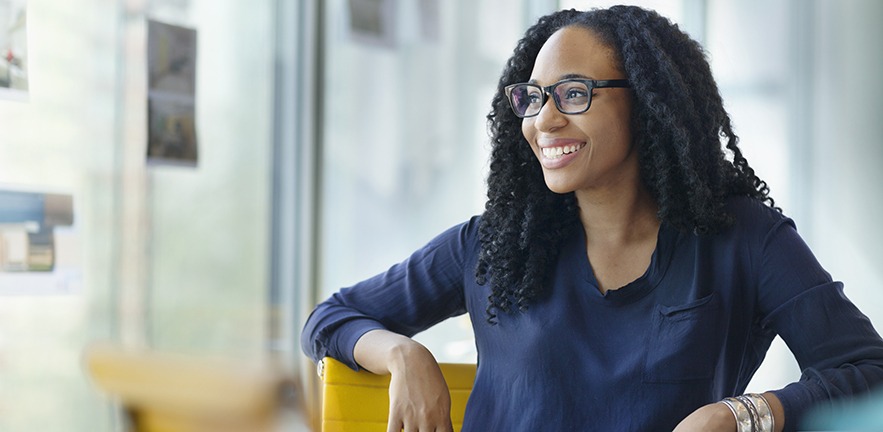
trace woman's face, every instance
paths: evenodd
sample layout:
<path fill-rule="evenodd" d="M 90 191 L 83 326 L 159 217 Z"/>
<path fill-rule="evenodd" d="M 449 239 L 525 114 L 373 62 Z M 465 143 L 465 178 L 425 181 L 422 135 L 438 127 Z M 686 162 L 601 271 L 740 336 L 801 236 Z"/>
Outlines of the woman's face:
<path fill-rule="evenodd" d="M 559 193 L 635 187 L 638 179 L 638 160 L 632 145 L 630 126 L 631 108 L 631 94 L 628 88 L 599 88 L 593 90 L 590 108 L 585 113 L 571 115 L 563 114 L 557 109 L 552 98 L 548 97 L 538 115 L 523 120 L 522 132 L 542 166 L 545 181 L 550 190 Z M 540 50 L 531 75 L 532 82 L 544 87 L 568 78 L 605 80 L 626 78 L 616 61 L 613 50 L 604 44 L 592 31 L 576 26 L 569 26 L 561 29 L 552 35 Z"/>

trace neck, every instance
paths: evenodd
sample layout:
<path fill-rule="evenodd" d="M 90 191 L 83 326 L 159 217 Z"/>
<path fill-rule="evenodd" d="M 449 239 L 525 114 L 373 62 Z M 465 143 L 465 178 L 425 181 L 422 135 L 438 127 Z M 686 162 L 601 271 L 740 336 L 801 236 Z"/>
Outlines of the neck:
<path fill-rule="evenodd" d="M 596 243 L 613 244 L 625 244 L 646 239 L 649 235 L 655 237 L 660 224 L 657 214 L 658 207 L 650 194 L 641 184 L 637 187 L 625 187 L 598 191 L 582 190 L 575 193 L 580 209 L 580 218 L 585 231 L 587 241 Z"/>

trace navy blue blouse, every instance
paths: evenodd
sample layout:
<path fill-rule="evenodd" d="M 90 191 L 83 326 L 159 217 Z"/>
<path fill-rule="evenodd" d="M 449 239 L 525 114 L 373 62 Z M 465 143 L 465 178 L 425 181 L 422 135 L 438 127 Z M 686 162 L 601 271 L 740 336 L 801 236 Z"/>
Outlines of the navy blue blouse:
<path fill-rule="evenodd" d="M 353 354 L 354 343 L 367 331 L 382 328 L 411 336 L 445 319 L 469 312 L 479 355 L 476 381 L 466 411 L 463 431 L 564 430 L 638 431 L 669 430 L 700 406 L 743 393 L 776 334 L 784 339 L 803 370 L 801 380 L 775 392 L 785 408 L 786 430 L 794 430 L 805 411 L 822 402 L 865 391 L 883 381 L 883 342 L 868 320 L 843 294 L 841 283 L 832 281 L 797 233 L 792 221 L 754 199 L 732 198 L 727 207 L 737 222 L 726 230 L 710 236 L 679 232 L 663 222 L 650 266 L 642 277 L 621 288 L 601 294 L 587 258 L 584 235 L 579 227 L 562 248 L 548 291 L 521 313 L 499 313 L 496 325 L 487 321 L 488 286 L 476 285 L 474 274 L 479 247 L 477 232 L 479 217 L 445 231 L 405 261 L 372 278 L 342 290 L 316 307 L 303 329 L 302 348 L 315 361 L 329 355 L 357 369 Z"/>

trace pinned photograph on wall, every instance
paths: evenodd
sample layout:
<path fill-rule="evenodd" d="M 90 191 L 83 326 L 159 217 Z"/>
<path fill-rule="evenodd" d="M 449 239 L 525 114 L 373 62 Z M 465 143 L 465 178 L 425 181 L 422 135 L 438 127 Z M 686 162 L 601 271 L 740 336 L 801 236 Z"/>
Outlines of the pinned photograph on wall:
<path fill-rule="evenodd" d="M 396 46 L 396 10 L 397 6 L 395 0 L 349 0 L 347 16 L 349 20 L 348 31 L 350 37 L 354 42 L 366 45 L 372 45 L 391 48 Z"/>
<path fill-rule="evenodd" d="M 197 41 L 196 30 L 149 20 L 148 25 L 148 62 L 148 128 L 147 163 L 153 165 L 196 166 L 198 161 L 198 151 L 195 116 Z"/>
<path fill-rule="evenodd" d="M 81 286 L 82 274 L 81 239 L 75 224 L 74 197 L 66 192 L 13 188 L 0 185 L 0 295 L 51 295 L 77 293 Z"/>
<path fill-rule="evenodd" d="M 419 19 L 421 35 L 424 41 L 434 43 L 439 42 L 441 32 L 440 25 L 441 8 L 438 0 L 420 0 L 418 4 L 419 8 Z"/>
<path fill-rule="evenodd" d="M 0 99 L 27 101 L 29 87 L 27 61 L 27 0 L 0 0 Z"/>
<path fill-rule="evenodd" d="M 197 160 L 197 150 L 193 104 L 170 99 L 154 98 L 149 101 L 148 117 L 149 129 L 148 160 L 155 162 L 160 161 L 164 163 L 177 163 L 191 165 L 195 165 Z"/>

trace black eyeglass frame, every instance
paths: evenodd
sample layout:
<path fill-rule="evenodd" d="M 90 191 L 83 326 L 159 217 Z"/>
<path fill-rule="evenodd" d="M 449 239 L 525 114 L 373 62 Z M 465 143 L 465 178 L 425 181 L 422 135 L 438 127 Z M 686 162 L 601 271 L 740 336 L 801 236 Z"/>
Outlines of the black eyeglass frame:
<path fill-rule="evenodd" d="M 631 87 L 628 79 L 599 80 L 583 79 L 566 79 L 544 87 L 529 83 L 517 83 L 506 86 L 504 90 L 511 109 L 516 116 L 520 118 L 528 118 L 537 116 L 547 101 L 547 97 L 551 96 L 558 111 L 563 114 L 570 115 L 580 114 L 586 112 L 590 108 L 592 100 L 592 90 L 596 88 L 627 88 Z M 554 91 L 557 86 L 570 82 L 579 82 L 586 85 L 588 92 L 587 96 L 588 100 L 585 108 L 578 111 L 568 112 L 562 109 L 558 96 Z M 542 96 L 541 107 L 535 114 L 529 115 L 520 115 L 516 110 L 511 93 L 516 86 L 530 86 L 539 89 Z"/>

